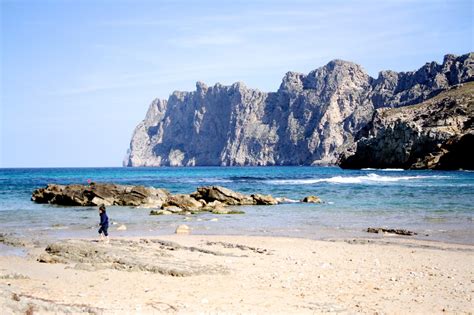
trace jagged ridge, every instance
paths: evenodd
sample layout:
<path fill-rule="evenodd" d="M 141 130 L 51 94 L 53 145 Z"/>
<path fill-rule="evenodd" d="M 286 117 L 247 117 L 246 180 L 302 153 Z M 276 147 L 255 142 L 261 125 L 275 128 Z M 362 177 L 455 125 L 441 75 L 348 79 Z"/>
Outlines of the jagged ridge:
<path fill-rule="evenodd" d="M 135 129 L 127 155 L 124 161 L 124 166 L 167 166 L 222 165 L 310 165 L 335 163 L 342 149 L 352 144 L 357 133 L 371 121 L 375 109 L 383 107 L 397 107 L 415 104 L 434 96 L 453 85 L 472 80 L 474 76 L 474 52 L 460 56 L 446 55 L 441 65 L 434 62 L 428 63 L 415 72 L 405 72 L 381 71 L 377 79 L 372 78 L 357 64 L 340 60 L 334 60 L 306 75 L 289 71 L 285 76 L 277 92 L 267 93 L 248 88 L 241 82 L 228 86 L 217 84 L 210 87 L 199 81 L 194 92 L 173 92 L 168 101 L 156 99 L 152 102 L 145 118 Z"/>
<path fill-rule="evenodd" d="M 339 165 L 343 168 L 369 168 L 440 169 L 474 169 L 474 160 L 471 153 L 474 143 L 474 82 L 469 82 L 464 84 L 455 86 L 420 104 L 393 109 L 379 109 L 375 112 L 373 120 L 368 126 L 366 134 L 361 133 L 358 141 L 340 156 Z"/>

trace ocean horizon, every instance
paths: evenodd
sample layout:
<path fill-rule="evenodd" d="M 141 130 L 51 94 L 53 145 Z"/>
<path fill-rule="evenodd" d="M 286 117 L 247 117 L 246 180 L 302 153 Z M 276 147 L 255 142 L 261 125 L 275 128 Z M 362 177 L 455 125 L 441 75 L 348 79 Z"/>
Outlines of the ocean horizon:
<path fill-rule="evenodd" d="M 88 180 L 96 182 L 149 186 L 166 189 L 173 193 L 191 193 L 201 186 L 218 185 L 247 194 L 259 193 L 289 198 L 290 203 L 271 206 L 237 206 L 246 214 L 222 215 L 208 214 L 149 216 L 150 209 L 114 206 L 107 207 L 112 223 L 110 233 L 112 237 L 123 236 L 147 236 L 172 234 L 178 225 L 183 223 L 191 227 L 193 234 L 284 236 L 318 239 L 326 239 L 356 237 L 382 237 L 382 235 L 367 233 L 367 227 L 377 227 L 405 229 L 418 233 L 414 238 L 455 243 L 474 244 L 474 234 L 472 226 L 474 197 L 474 173 L 469 171 L 446 171 L 386 169 L 343 170 L 338 167 L 297 166 L 245 167 L 200 167 L 125 168 L 121 167 L 78 168 L 0 168 L 0 228 L 5 233 L 12 233 L 20 236 L 53 238 L 96 237 L 97 211 L 96 207 L 80 207 L 37 204 L 30 200 L 33 190 L 43 187 L 50 183 L 61 184 L 87 184 Z M 307 204 L 298 202 L 307 195 L 316 195 L 322 199 L 322 204 Z M 124 224 L 128 229 L 120 232 L 115 228 Z"/>

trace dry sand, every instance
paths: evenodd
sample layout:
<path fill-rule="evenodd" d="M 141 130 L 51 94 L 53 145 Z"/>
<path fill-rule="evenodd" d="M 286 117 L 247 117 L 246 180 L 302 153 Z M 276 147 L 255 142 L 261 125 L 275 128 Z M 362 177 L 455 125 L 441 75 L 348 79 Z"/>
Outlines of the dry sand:
<path fill-rule="evenodd" d="M 109 245 L 89 240 L 71 240 L 52 247 L 49 254 L 45 255 L 44 247 L 30 247 L 28 256 L 0 256 L 0 307 L 2 314 L 17 313 L 93 313 L 104 314 L 127 313 L 155 313 L 306 314 L 331 313 L 408 314 L 472 313 L 474 246 L 417 241 L 395 238 L 324 241 L 291 238 L 227 236 L 172 235 L 151 239 L 113 239 Z M 38 258 L 50 263 L 39 263 Z"/>

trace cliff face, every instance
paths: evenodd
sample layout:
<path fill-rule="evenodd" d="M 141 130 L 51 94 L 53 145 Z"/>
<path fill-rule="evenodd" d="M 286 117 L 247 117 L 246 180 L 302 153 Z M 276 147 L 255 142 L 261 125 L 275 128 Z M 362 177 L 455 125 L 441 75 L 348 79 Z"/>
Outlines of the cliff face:
<path fill-rule="evenodd" d="M 427 64 L 415 72 L 398 73 L 390 71 L 381 72 L 377 79 L 370 78 L 360 66 L 350 62 L 335 60 L 307 75 L 291 72 L 286 73 L 277 92 L 267 93 L 248 88 L 242 83 L 236 83 L 230 86 L 217 85 L 209 87 L 198 81 L 195 92 L 174 92 L 167 101 L 154 100 L 144 120 L 135 129 L 127 156 L 124 161 L 124 166 L 182 166 L 205 165 L 307 165 L 335 163 L 342 149 L 352 145 L 355 135 L 371 121 L 375 109 L 383 107 L 398 107 L 416 103 L 434 96 L 441 91 L 453 85 L 474 79 L 474 53 L 459 56 L 447 55 L 441 65 L 434 62 Z"/>
<path fill-rule="evenodd" d="M 474 169 L 474 160 L 471 155 L 474 147 L 474 82 L 469 82 L 452 88 L 420 104 L 393 109 L 378 109 L 375 113 L 366 134 L 360 139 L 340 157 L 339 165 L 343 168 L 406 168 L 417 169 L 421 168 L 446 169 Z"/>

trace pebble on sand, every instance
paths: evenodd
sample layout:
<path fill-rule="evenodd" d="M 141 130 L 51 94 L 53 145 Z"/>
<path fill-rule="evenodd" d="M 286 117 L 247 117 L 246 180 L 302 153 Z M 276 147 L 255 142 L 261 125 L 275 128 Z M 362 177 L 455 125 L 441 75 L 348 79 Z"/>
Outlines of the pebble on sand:
<path fill-rule="evenodd" d="M 175 233 L 178 234 L 190 234 L 190 230 L 189 226 L 182 224 L 184 225 L 179 225 L 176 230 Z"/>

